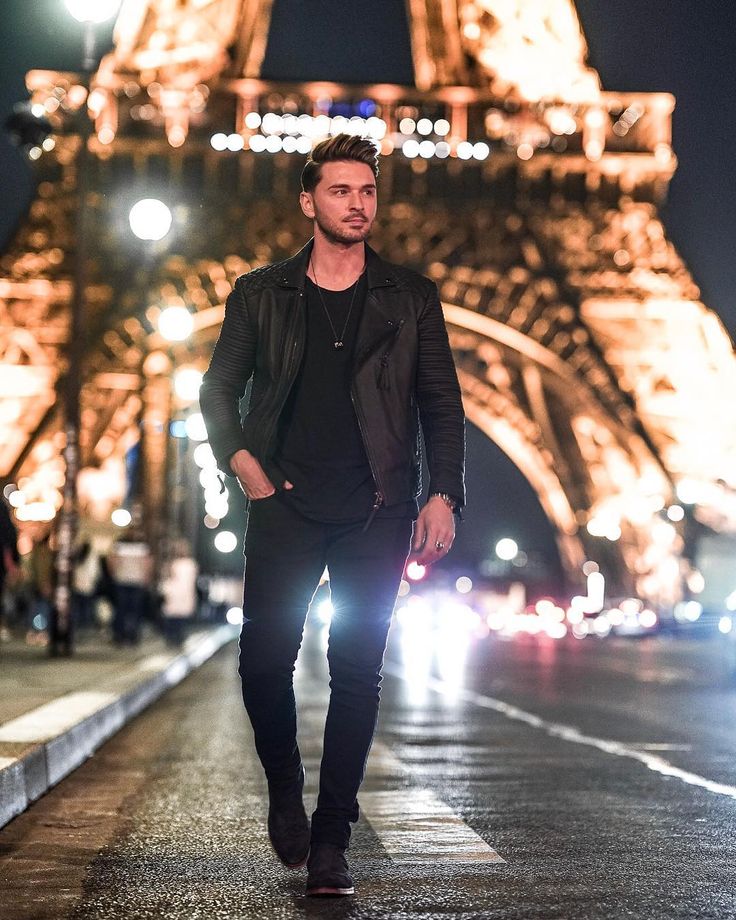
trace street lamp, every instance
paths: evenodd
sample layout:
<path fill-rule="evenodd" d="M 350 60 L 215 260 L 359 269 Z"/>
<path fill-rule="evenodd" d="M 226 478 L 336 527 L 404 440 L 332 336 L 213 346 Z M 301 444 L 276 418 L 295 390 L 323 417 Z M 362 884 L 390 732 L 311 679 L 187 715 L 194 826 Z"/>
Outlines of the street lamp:
<path fill-rule="evenodd" d="M 142 504 L 144 513 L 143 522 L 147 539 L 153 551 L 155 584 L 160 570 L 161 529 L 168 502 L 168 493 L 166 485 L 168 427 L 171 409 L 170 358 L 162 351 L 151 351 L 146 355 L 141 368 L 143 379 L 143 409 L 140 421 L 141 434 L 136 465 L 132 477 L 132 501 L 138 510 Z M 137 292 L 140 309 L 145 313 L 150 303 L 149 287 L 155 262 L 165 248 L 160 244 L 170 231 L 173 223 L 173 216 L 169 207 L 157 198 L 144 198 L 135 203 L 127 214 L 132 235 L 145 244 L 138 255 Z"/>
<path fill-rule="evenodd" d="M 503 561 L 511 562 L 516 558 L 519 552 L 518 544 L 513 539 L 506 537 L 498 541 L 495 548 L 496 555 Z"/>
<path fill-rule="evenodd" d="M 136 471 L 135 488 L 136 500 L 142 501 L 146 536 L 153 552 L 153 582 L 157 585 L 159 579 L 172 498 L 169 487 L 170 446 L 168 442 L 169 423 L 171 412 L 171 382 L 169 373 L 171 362 L 164 352 L 158 352 L 158 357 L 164 361 L 153 360 L 155 353 L 149 353 L 143 365 L 144 378 L 143 405 L 139 467 Z M 140 300 L 148 307 L 148 287 L 154 263 L 164 250 L 161 243 L 171 230 L 173 222 L 172 211 L 162 200 L 149 197 L 137 201 L 127 214 L 131 233 L 145 244 L 139 263 L 140 289 Z M 168 341 L 184 341 L 193 329 L 191 315 L 184 307 L 184 312 L 189 323 L 182 335 L 176 335 L 182 324 L 162 310 L 158 322 L 159 329 Z M 162 328 L 168 318 L 173 328 L 174 335 L 167 337 Z M 177 449 L 176 462 L 178 468 L 179 458 Z"/>
<path fill-rule="evenodd" d="M 135 236 L 143 241 L 161 241 L 168 233 L 172 224 L 172 213 L 168 206 L 158 199 L 148 198 L 138 201 L 131 209 L 129 215 L 129 221 L 131 229 Z"/>
<path fill-rule="evenodd" d="M 85 23 L 90 22 L 94 24 L 99 24 L 110 19 L 116 12 L 120 4 L 120 0 L 65 0 L 65 4 L 70 14 L 81 23 Z"/>
<path fill-rule="evenodd" d="M 84 107 L 80 113 L 79 130 L 80 145 L 77 160 L 77 196 L 76 243 L 73 288 L 64 390 L 65 475 L 62 506 L 57 520 L 56 539 L 57 543 L 56 578 L 50 635 L 49 652 L 53 656 L 62 651 L 68 656 L 73 652 L 72 587 L 73 550 L 77 527 L 77 476 L 80 464 L 79 447 L 82 370 L 86 339 L 85 306 L 88 246 L 89 142 L 93 126 Z M 96 60 L 95 25 L 112 17 L 119 6 L 119 0 L 66 0 L 67 8 L 74 18 L 84 24 L 82 83 L 88 94 Z"/>
<path fill-rule="evenodd" d="M 88 77 L 96 65 L 95 26 L 110 19 L 115 15 L 120 4 L 120 0 L 65 0 L 65 4 L 72 17 L 84 25 L 83 64 L 83 70 Z"/>

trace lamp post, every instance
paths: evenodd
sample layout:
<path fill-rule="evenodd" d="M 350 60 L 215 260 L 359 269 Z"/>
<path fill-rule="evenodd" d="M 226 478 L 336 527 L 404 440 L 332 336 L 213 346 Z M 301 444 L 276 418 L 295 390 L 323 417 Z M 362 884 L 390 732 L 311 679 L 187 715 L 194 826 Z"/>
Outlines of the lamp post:
<path fill-rule="evenodd" d="M 512 562 L 519 554 L 519 547 L 515 540 L 506 537 L 499 540 L 495 547 L 495 553 L 500 560 L 507 562 Z"/>
<path fill-rule="evenodd" d="M 141 440 L 133 490 L 136 505 L 143 508 L 143 526 L 154 560 L 153 585 L 158 586 L 165 540 L 170 498 L 167 479 L 169 426 L 171 411 L 171 359 L 160 349 L 145 356 L 142 367 L 142 392 Z M 141 301 L 147 306 L 147 282 L 154 260 L 163 250 L 162 242 L 171 229 L 173 221 L 172 212 L 166 204 L 158 199 L 146 198 L 135 203 L 129 213 L 129 222 L 132 233 L 145 244 L 142 259 L 143 274 L 140 291 Z"/>
<path fill-rule="evenodd" d="M 85 348 L 85 299 L 87 279 L 88 237 L 89 147 L 92 125 L 86 112 L 82 111 L 79 126 L 80 145 L 76 162 L 78 203 L 76 219 L 76 247 L 66 372 L 63 386 L 65 445 L 63 454 L 65 463 L 65 480 L 63 490 L 63 502 L 57 522 L 56 539 L 57 546 L 56 575 L 49 648 L 51 656 L 73 653 L 72 575 L 74 543 L 78 524 L 77 489 L 77 476 L 79 469 L 80 400 L 82 380 L 82 364 Z M 73 17 L 84 25 L 82 75 L 83 83 L 88 92 L 96 61 L 95 25 L 113 17 L 119 5 L 119 0 L 65 0 L 67 8 Z"/>

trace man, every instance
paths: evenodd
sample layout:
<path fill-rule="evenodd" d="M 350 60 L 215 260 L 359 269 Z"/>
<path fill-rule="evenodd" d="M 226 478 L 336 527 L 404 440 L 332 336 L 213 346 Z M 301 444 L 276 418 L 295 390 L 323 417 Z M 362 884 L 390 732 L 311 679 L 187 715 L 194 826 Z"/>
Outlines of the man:
<path fill-rule="evenodd" d="M 199 398 L 219 467 L 237 478 L 250 503 L 245 546 L 246 572 L 239 670 L 245 704 L 269 787 L 269 834 L 275 852 L 288 867 L 308 866 L 308 895 L 347 895 L 354 891 L 346 859 L 351 823 L 358 819 L 357 797 L 376 723 L 383 656 L 395 600 L 410 545 L 419 564 L 434 564 L 448 552 L 454 539 L 454 512 L 464 504 L 464 420 L 459 387 L 435 284 L 415 272 L 383 261 L 366 243 L 376 215 L 377 148 L 367 139 L 341 134 L 317 144 L 303 170 L 300 206 L 314 225 L 314 237 L 293 257 L 239 277 L 227 301 L 222 329 Z M 304 772 L 296 739 L 296 716 L 292 678 L 307 610 L 326 564 L 329 569 L 333 611 L 328 652 L 331 694 L 325 729 L 318 801 L 310 827 L 302 801 Z M 419 514 L 416 499 L 421 491 L 420 423 L 426 440 L 431 495 Z M 241 425 L 238 404 L 252 375 L 249 411 Z"/>

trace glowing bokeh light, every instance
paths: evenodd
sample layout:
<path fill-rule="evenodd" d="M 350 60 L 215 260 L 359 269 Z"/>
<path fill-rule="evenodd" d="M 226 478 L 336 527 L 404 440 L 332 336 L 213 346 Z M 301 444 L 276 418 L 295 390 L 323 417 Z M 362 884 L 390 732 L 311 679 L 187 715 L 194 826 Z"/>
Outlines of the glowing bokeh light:
<path fill-rule="evenodd" d="M 425 566 L 421 565 L 414 561 L 411 561 L 406 568 L 406 574 L 409 579 L 413 581 L 418 581 L 424 578 L 427 570 Z"/>
<path fill-rule="evenodd" d="M 19 508 L 26 503 L 26 497 L 23 491 L 16 489 L 7 496 L 7 499 L 10 505 L 15 508 Z"/>
<path fill-rule="evenodd" d="M 214 545 L 217 550 L 224 554 L 234 551 L 237 546 L 238 542 L 236 535 L 230 531 L 221 531 L 215 535 L 214 541 Z"/>
<path fill-rule="evenodd" d="M 458 593 L 465 594 L 469 593 L 473 587 L 473 583 L 471 579 L 467 576 L 460 576 L 455 583 L 455 587 Z"/>
<path fill-rule="evenodd" d="M 227 610 L 225 617 L 228 623 L 234 626 L 240 626 L 243 622 L 243 611 L 241 607 L 233 606 Z"/>
<path fill-rule="evenodd" d="M 114 525 L 121 528 L 127 527 L 132 522 L 132 517 L 129 511 L 123 508 L 117 508 L 111 512 L 111 520 Z"/>
<path fill-rule="evenodd" d="M 110 19 L 117 13 L 121 0 L 65 0 L 65 4 L 69 12 L 75 19 L 81 23 L 94 23 L 98 24 L 106 21 Z"/>
<path fill-rule="evenodd" d="M 211 447 L 209 443 L 205 442 L 197 445 L 193 452 L 193 458 L 196 465 L 202 469 L 215 469 L 217 464 Z"/>
<path fill-rule="evenodd" d="M 192 314 L 185 307 L 172 305 L 163 309 L 159 315 L 157 325 L 159 331 L 164 338 L 173 342 L 184 341 L 191 335 L 194 325 Z"/>
<path fill-rule="evenodd" d="M 159 241 L 167 235 L 171 227 L 173 219 L 172 212 L 166 204 L 158 199 L 149 198 L 138 201 L 131 209 L 129 215 L 129 221 L 131 229 L 135 236 L 144 241 Z"/>
<path fill-rule="evenodd" d="M 186 434 L 190 440 L 199 442 L 207 440 L 207 432 L 203 417 L 201 413 L 193 413 L 187 417 L 185 424 Z"/>
<path fill-rule="evenodd" d="M 498 558 L 504 561 L 512 561 L 518 555 L 519 549 L 517 542 L 511 538 L 502 538 L 497 543 L 495 547 L 495 552 Z"/>
<path fill-rule="evenodd" d="M 203 376 L 201 372 L 194 368 L 181 368 L 176 373 L 174 377 L 174 389 L 178 397 L 183 400 L 189 402 L 194 401 L 198 398 Z"/>

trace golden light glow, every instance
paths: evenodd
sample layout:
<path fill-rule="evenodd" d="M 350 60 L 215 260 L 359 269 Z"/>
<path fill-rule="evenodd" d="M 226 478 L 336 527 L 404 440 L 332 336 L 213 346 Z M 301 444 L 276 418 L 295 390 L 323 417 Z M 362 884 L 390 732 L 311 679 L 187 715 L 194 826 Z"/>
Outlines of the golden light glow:
<path fill-rule="evenodd" d="M 193 319 L 191 314 L 185 307 L 173 305 L 163 309 L 159 315 L 158 320 L 158 328 L 162 336 L 169 341 L 183 341 L 189 337 L 193 330 Z"/>
<path fill-rule="evenodd" d="M 174 377 L 174 389 L 177 396 L 184 402 L 191 402 L 197 400 L 202 380 L 202 372 L 194 368 L 185 367 L 178 369 Z"/>
<path fill-rule="evenodd" d="M 568 0 L 536 0 L 532 3 L 527 0 L 460 0 L 458 6 L 462 24 L 462 38 L 466 49 L 484 67 L 492 84 L 501 92 L 516 92 L 526 100 L 556 99 L 575 103 L 592 102 L 600 97 L 600 84 L 597 74 L 585 65 L 587 49 L 573 4 Z"/>
<path fill-rule="evenodd" d="M 10 505 L 14 508 L 18 508 L 26 503 L 26 497 L 24 493 L 20 490 L 16 490 L 13 492 L 11 492 L 7 499 Z"/>

